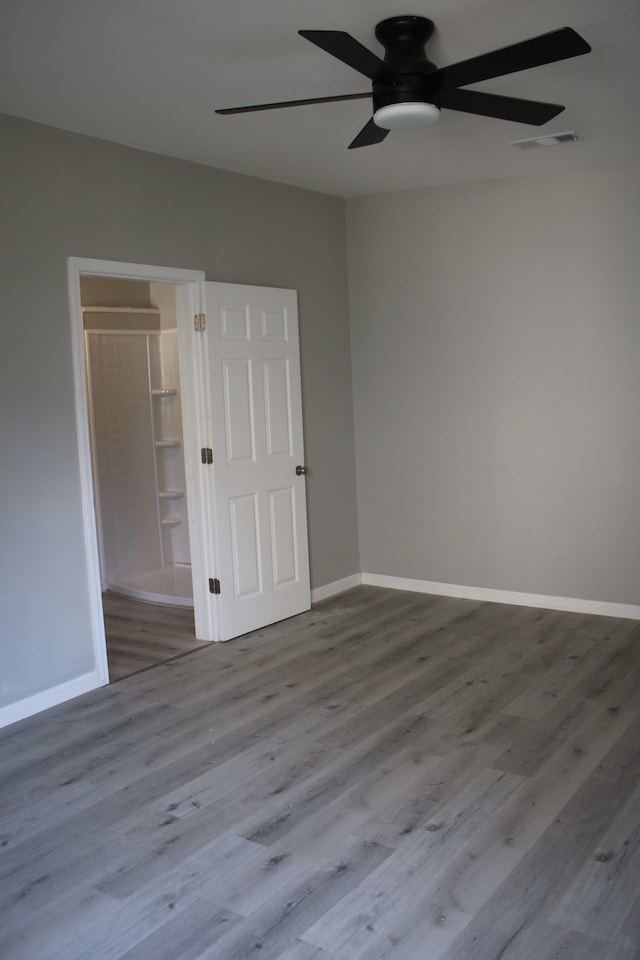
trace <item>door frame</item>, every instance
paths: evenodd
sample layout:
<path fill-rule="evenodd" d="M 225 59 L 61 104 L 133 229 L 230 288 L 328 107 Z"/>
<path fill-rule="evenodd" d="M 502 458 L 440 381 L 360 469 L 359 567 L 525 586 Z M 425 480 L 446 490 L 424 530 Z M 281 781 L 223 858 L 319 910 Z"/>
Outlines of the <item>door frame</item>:
<path fill-rule="evenodd" d="M 205 278 L 204 271 L 84 258 L 68 257 L 67 264 L 75 406 L 81 490 L 82 516 L 93 645 L 97 670 L 101 685 L 109 683 L 109 678 L 102 598 L 90 435 L 86 361 L 80 282 L 81 276 L 86 275 L 172 284 L 176 289 L 176 308 L 185 452 L 198 448 L 201 437 L 206 435 L 206 424 L 201 422 L 199 397 L 206 393 L 206 374 L 202 347 L 199 338 L 194 338 L 191 322 L 194 315 L 200 312 L 200 291 Z M 208 529 L 208 498 L 201 486 L 207 479 L 194 470 L 191 457 L 186 455 L 185 465 L 192 570 L 201 575 L 194 576 L 194 610 L 197 639 L 216 640 L 218 635 L 215 610 L 207 601 L 203 571 L 208 569 L 210 546 L 205 542 L 204 531 Z"/>

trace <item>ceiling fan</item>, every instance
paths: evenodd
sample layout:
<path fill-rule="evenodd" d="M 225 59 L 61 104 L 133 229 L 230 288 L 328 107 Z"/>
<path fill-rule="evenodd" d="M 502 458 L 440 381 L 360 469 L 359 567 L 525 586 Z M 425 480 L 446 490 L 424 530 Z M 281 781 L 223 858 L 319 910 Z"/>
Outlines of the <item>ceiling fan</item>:
<path fill-rule="evenodd" d="M 216 114 L 229 115 L 319 103 L 373 98 L 373 116 L 349 145 L 350 149 L 381 142 L 391 130 L 425 126 L 437 120 L 442 108 L 535 125 L 542 125 L 560 113 L 565 106 L 497 95 L 463 88 L 470 84 L 588 53 L 592 48 L 573 28 L 566 27 L 439 69 L 426 57 L 425 46 L 435 30 L 433 22 L 423 17 L 405 15 L 382 20 L 375 28 L 375 36 L 385 49 L 384 59 L 379 58 L 348 33 L 334 30 L 299 30 L 300 35 L 370 79 L 372 83 L 372 92 L 296 100 L 216 110 Z"/>

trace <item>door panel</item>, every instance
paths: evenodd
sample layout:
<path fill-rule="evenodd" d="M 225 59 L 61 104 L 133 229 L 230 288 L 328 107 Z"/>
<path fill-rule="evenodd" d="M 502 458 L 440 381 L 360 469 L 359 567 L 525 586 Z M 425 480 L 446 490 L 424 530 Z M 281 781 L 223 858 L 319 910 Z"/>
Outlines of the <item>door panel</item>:
<path fill-rule="evenodd" d="M 229 499 L 229 512 L 234 580 L 234 591 L 236 599 L 260 594 L 262 590 L 262 569 L 259 532 L 260 527 L 258 497 L 254 494 Z"/>
<path fill-rule="evenodd" d="M 292 402 L 289 369 L 289 359 L 264 360 L 263 367 L 265 403 L 266 437 L 266 450 L 268 458 L 280 455 L 292 457 L 291 427 L 292 419 Z"/>
<path fill-rule="evenodd" d="M 226 359 L 222 361 L 224 392 L 225 427 L 227 463 L 233 463 L 243 461 L 255 461 L 255 442 L 254 405 L 252 393 L 252 378 L 251 359 L 230 360 Z"/>
<path fill-rule="evenodd" d="M 220 639 L 227 639 L 310 609 L 305 476 L 296 476 L 295 467 L 304 463 L 296 291 L 226 284 L 205 283 L 207 324 L 205 338 L 210 396 L 210 418 L 214 449 L 213 486 L 216 556 L 215 576 L 221 582 L 221 594 L 211 598 L 217 609 Z"/>
<path fill-rule="evenodd" d="M 296 530 L 295 491 L 292 487 L 269 492 L 270 524 L 272 552 L 273 586 L 277 588 L 296 581 L 298 573 Z"/>

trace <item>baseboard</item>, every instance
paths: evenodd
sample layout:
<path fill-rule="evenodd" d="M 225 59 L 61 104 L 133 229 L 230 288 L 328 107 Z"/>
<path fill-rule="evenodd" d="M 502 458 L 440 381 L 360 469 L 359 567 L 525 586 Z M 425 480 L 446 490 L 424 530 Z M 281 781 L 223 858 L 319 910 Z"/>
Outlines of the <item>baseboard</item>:
<path fill-rule="evenodd" d="M 313 604 L 362 584 L 363 581 L 361 573 L 357 573 L 312 590 L 311 593 L 311 602 Z"/>
<path fill-rule="evenodd" d="M 640 620 L 640 606 L 636 605 L 524 593 L 486 588 L 482 588 L 373 574 L 363 573 L 361 580 L 363 584 L 451 597 L 549 609 L 572 612 Z"/>
<path fill-rule="evenodd" d="M 0 709 L 0 728 L 4 727 L 95 689 L 103 684 L 98 671 L 94 671 L 1 708 Z"/>
<path fill-rule="evenodd" d="M 357 573 L 315 589 L 311 591 L 311 602 L 315 603 L 362 584 L 443 596 L 597 615 L 640 620 L 640 605 L 551 596 L 468 586 L 366 573 Z M 98 671 L 94 671 L 55 687 L 0 708 L 0 729 L 97 688 L 103 684 Z"/>

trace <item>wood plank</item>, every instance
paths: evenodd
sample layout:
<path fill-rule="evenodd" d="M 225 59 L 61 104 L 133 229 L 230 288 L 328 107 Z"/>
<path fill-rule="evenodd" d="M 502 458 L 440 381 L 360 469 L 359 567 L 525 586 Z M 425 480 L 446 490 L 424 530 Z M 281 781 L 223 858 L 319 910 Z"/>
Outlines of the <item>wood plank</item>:
<path fill-rule="evenodd" d="M 640 763 L 640 720 L 637 715 L 638 707 L 634 704 L 634 720 L 626 722 L 608 744 L 608 752 L 599 758 L 587 777 L 574 773 L 572 791 L 567 780 L 568 768 L 563 778 L 566 801 L 559 814 L 551 816 L 547 827 L 510 870 L 504 869 L 502 882 L 493 888 L 494 894 L 485 900 L 487 881 L 490 888 L 497 857 L 490 859 L 491 875 L 479 870 L 475 906 L 484 900 L 474 917 L 451 948 L 444 953 L 443 960 L 453 960 L 471 950 L 476 960 L 492 960 L 514 944 L 533 919 L 547 919 L 562 893 L 567 889 L 589 856 L 598 835 L 610 825 L 615 813 L 609 786 L 614 782 L 616 794 L 626 799 L 637 780 Z M 520 806 L 523 827 L 526 832 L 526 806 Z M 503 839 L 501 847 L 517 848 L 517 843 L 508 846 Z M 601 753 L 603 738 L 595 753 Z M 577 763 L 586 751 L 581 748 Z M 568 758 L 570 746 L 565 749 Z"/>
<path fill-rule="evenodd" d="M 356 955 L 364 950 L 374 931 L 380 935 L 398 912 L 422 901 L 427 893 L 426 886 L 445 867 L 455 851 L 463 849 L 490 811 L 498 810 L 522 780 L 518 777 L 486 768 L 439 811 L 439 821 L 432 824 L 433 829 L 423 831 L 406 850 L 398 850 L 374 873 L 339 902 L 303 935 L 304 939 L 327 950 L 338 958 Z"/>
<path fill-rule="evenodd" d="M 234 960 L 256 956 L 281 960 L 542 960 L 636 960 L 640 953 L 640 855 L 636 815 L 640 798 L 640 624 L 629 621 L 360 587 L 322 602 L 303 615 L 223 644 L 194 650 L 0 731 L 0 954 L 4 960 L 96 960 L 178 957 L 182 960 Z M 145 610 L 135 635 L 148 637 L 156 629 L 164 650 L 172 652 L 181 632 L 179 611 L 153 627 L 157 611 Z M 118 603 L 114 614 L 125 637 L 126 604 Z"/>
<path fill-rule="evenodd" d="M 324 914 L 392 853 L 389 848 L 355 839 L 344 845 L 341 855 L 319 870 L 312 869 L 302 880 L 298 878 L 279 892 L 267 906 L 256 910 L 246 921 L 243 928 L 233 930 L 225 939 L 220 941 L 213 956 L 223 956 L 235 960 L 259 953 L 261 958 L 279 958 L 284 950 L 290 948 L 294 941 L 301 939 L 300 935 L 316 918 Z"/>
<path fill-rule="evenodd" d="M 590 855 L 550 915 L 550 920 L 558 925 L 609 941 L 614 941 L 621 932 L 627 918 L 637 898 L 638 888 L 638 865 L 640 861 L 640 784 L 619 811 L 608 830 L 599 837 Z"/>
<path fill-rule="evenodd" d="M 144 670 L 202 646 L 202 642 L 196 639 L 193 609 L 180 606 L 145 602 L 106 591 L 102 597 L 109 675 L 111 682 L 116 682 L 136 672 Z"/>

